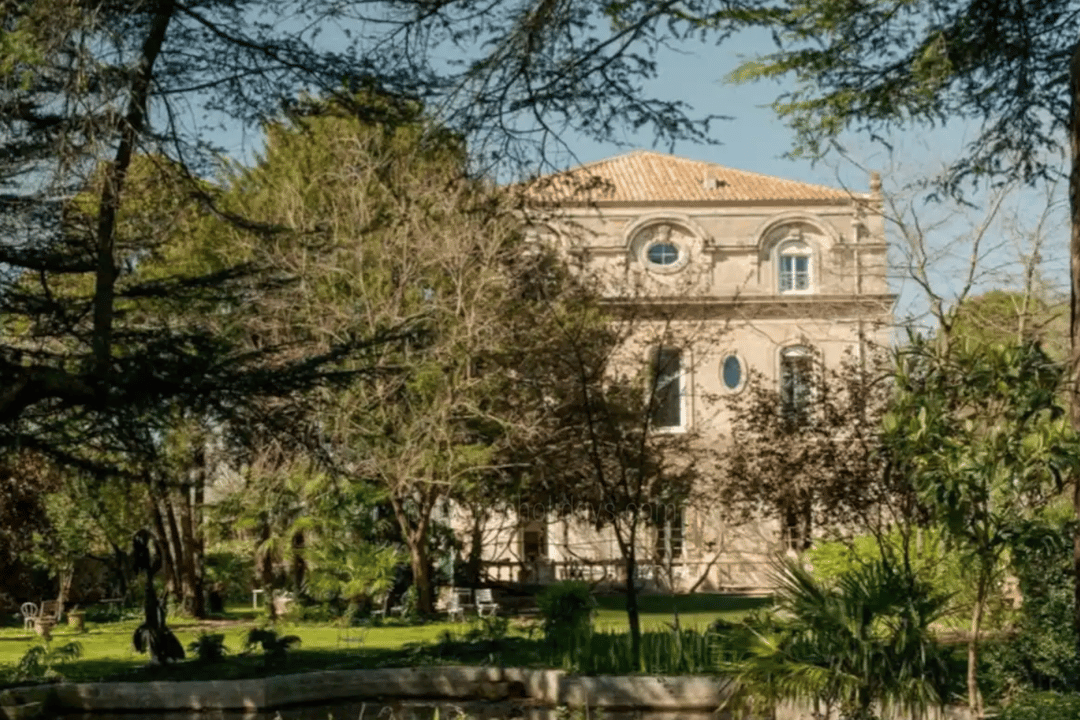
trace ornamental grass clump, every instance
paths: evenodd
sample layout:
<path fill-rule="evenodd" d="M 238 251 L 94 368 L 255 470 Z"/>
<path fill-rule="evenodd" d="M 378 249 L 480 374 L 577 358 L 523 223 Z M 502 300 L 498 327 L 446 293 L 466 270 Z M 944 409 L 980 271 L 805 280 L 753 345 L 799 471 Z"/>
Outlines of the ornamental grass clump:
<path fill-rule="evenodd" d="M 671 629 L 666 631 L 644 632 L 641 638 L 641 651 L 644 670 L 648 672 L 669 675 L 690 674 L 705 674 L 715 671 L 717 657 L 712 634 L 692 629 Z M 580 649 L 574 669 L 585 673 L 608 674 L 626 674 L 639 672 L 641 667 L 633 655 L 630 635 L 624 632 L 600 631 L 592 633 L 587 644 Z"/>

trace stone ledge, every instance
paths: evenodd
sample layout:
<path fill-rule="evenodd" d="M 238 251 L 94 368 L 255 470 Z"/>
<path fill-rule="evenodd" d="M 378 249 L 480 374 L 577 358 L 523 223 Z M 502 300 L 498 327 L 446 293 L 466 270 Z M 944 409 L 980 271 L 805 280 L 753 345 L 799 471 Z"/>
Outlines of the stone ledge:
<path fill-rule="evenodd" d="M 325 671 L 248 680 L 123 683 L 66 683 L 15 688 L 0 692 L 0 718 L 14 720 L 34 717 L 43 708 L 65 711 L 102 712 L 235 711 L 269 711 L 292 705 L 331 703 L 336 701 L 395 699 L 499 700 L 524 699 L 535 706 L 700 712 L 714 712 L 729 695 L 730 680 L 709 676 L 575 676 L 560 670 L 456 666 L 340 671 Z M 807 707 L 787 706 L 778 709 L 777 720 L 803 720 L 811 716 Z M 943 713 L 930 713 L 935 720 L 967 720 L 966 708 L 949 708 Z"/>
<path fill-rule="evenodd" d="M 120 683 L 68 683 L 30 687 L 7 693 L 0 701 L 0 708 L 14 708 L 30 702 L 45 702 L 54 707 L 91 712 L 240 710 L 261 711 L 287 706 L 353 699 L 452 699 L 501 700 L 520 697 L 538 704 L 643 709 L 715 709 L 726 695 L 723 682 L 711 677 L 604 676 L 580 677 L 556 670 L 513 668 L 506 669 L 463 666 L 448 666 L 344 671 L 324 671 L 251 680 Z"/>

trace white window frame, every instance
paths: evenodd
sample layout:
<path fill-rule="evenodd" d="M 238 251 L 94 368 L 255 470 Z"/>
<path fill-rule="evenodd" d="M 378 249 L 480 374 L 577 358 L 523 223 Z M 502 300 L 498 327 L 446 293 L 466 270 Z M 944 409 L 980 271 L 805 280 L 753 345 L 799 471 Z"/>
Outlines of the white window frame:
<path fill-rule="evenodd" d="M 647 391 L 649 394 L 647 398 L 649 414 L 649 426 L 652 431 L 659 433 L 679 433 L 686 432 L 690 426 L 691 402 L 689 363 L 689 351 L 681 347 L 667 344 L 656 346 L 651 350 L 648 360 L 648 368 L 649 374 Z M 679 423 L 675 425 L 656 425 L 655 420 L 655 415 L 658 408 L 655 398 L 661 378 L 659 374 L 658 364 L 660 353 L 665 351 L 674 351 L 678 353 L 678 367 L 675 377 L 679 384 L 679 399 L 678 403 L 679 415 Z"/>
<path fill-rule="evenodd" d="M 778 244 L 776 252 L 776 268 L 775 277 L 778 294 L 787 295 L 795 295 L 810 294 L 815 292 L 815 261 L 813 248 L 809 242 L 799 236 L 786 239 Z M 805 287 L 798 287 L 799 271 L 794 268 L 788 272 L 784 267 L 785 261 L 790 259 L 793 263 L 800 258 L 805 259 L 806 264 L 805 277 Z M 790 275 L 790 287 L 785 289 L 785 277 Z"/>

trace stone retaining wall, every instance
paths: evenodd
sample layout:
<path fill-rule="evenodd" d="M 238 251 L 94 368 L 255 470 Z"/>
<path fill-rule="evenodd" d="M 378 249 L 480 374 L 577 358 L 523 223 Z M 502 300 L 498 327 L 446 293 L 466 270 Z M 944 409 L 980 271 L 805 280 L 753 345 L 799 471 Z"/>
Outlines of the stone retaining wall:
<path fill-rule="evenodd" d="M 326 671 L 249 680 L 121 683 L 67 683 L 12 689 L 0 693 L 0 708 L 39 702 L 55 708 L 93 712 L 115 711 L 266 710 L 292 705 L 352 699 L 420 699 L 425 698 L 491 700 L 519 698 L 550 706 L 662 709 L 715 709 L 724 700 L 723 683 L 708 677 L 611 676 L 577 677 L 558 670 L 506 669 L 450 666 L 341 671 Z"/>
<path fill-rule="evenodd" d="M 557 670 L 447 666 L 318 672 L 231 681 L 56 684 L 11 689 L 0 692 L 0 717 L 16 720 L 35 707 L 59 711 L 114 712 L 199 711 L 217 710 L 264 711 L 292 705 L 330 703 L 343 700 L 416 699 L 500 700 L 519 698 L 538 705 L 668 711 L 714 711 L 728 696 L 729 680 L 706 676 L 576 676 Z M 811 717 L 808 710 L 790 706 L 779 710 L 776 720 L 798 720 Z M 946 712 L 945 717 L 961 720 L 966 712 Z"/>

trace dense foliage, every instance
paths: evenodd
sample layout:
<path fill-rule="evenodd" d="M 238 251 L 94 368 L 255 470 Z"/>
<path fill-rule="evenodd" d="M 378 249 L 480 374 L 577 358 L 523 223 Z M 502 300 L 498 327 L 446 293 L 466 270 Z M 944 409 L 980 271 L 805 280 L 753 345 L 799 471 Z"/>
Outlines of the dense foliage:
<path fill-rule="evenodd" d="M 592 631 L 592 622 L 596 607 L 596 603 L 591 593 L 588 583 L 577 581 L 564 581 L 547 586 L 537 597 L 537 604 L 543 619 L 543 630 L 545 638 L 556 656 L 574 656 L 589 644 Z"/>
<path fill-rule="evenodd" d="M 1070 626 L 1073 616 L 1073 580 L 1071 571 L 1073 523 L 1050 518 L 1019 527 L 1011 544 L 1011 571 L 1017 577 L 1022 600 L 1015 623 L 1002 638 L 988 647 L 985 667 L 979 678 L 987 693 L 1001 703 L 1010 704 L 1017 693 L 1036 691 L 1066 692 L 1074 689 L 1080 673 L 1080 662 L 1072 635 L 1062 630 Z"/>
<path fill-rule="evenodd" d="M 1032 692 L 1024 694 L 1008 705 L 1002 708 L 1000 713 L 996 717 L 1000 720 L 1072 720 L 1080 715 L 1080 694 L 1074 693 L 1046 692 Z"/>
<path fill-rule="evenodd" d="M 843 720 L 873 720 L 879 711 L 897 710 L 908 716 L 923 717 L 929 708 L 943 706 L 947 701 L 950 676 L 946 650 L 934 639 L 930 626 L 942 615 L 948 600 L 903 568 L 886 561 L 875 561 L 846 572 L 832 584 L 825 584 L 794 562 L 782 568 L 775 615 L 751 618 L 726 641 L 727 658 L 720 663 L 721 670 L 732 674 L 738 688 L 728 704 L 735 711 L 759 713 L 785 701 L 803 701 L 828 714 L 835 710 Z"/>

